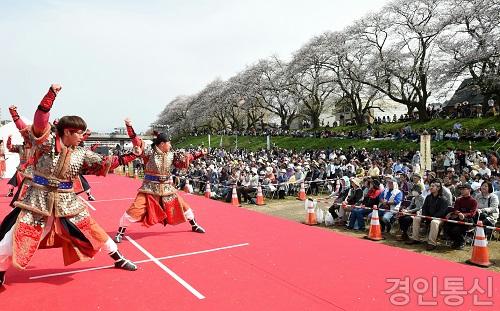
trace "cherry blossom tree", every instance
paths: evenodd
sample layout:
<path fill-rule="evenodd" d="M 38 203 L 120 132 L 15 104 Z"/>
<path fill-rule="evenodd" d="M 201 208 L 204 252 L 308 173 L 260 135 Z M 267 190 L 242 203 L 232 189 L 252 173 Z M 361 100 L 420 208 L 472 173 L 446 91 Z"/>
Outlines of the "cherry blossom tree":
<path fill-rule="evenodd" d="M 443 62 L 439 69 L 445 81 L 468 77 L 472 78 L 474 84 L 478 85 L 484 98 L 484 107 L 489 98 L 496 97 L 500 101 L 500 0 L 448 0 L 448 5 L 452 27 L 442 35 L 439 41 L 439 46 L 447 57 Z"/>
<path fill-rule="evenodd" d="M 376 89 L 359 81 L 364 78 L 364 62 L 366 59 L 366 50 L 359 48 L 357 42 L 350 39 L 346 32 L 327 32 L 322 35 L 315 38 L 315 44 L 320 48 L 322 47 L 330 57 L 326 58 L 323 65 L 333 71 L 334 75 L 334 81 L 340 89 L 341 93 L 335 97 L 335 104 L 338 111 L 347 111 L 352 113 L 357 124 L 365 124 L 369 114 L 372 109 L 378 109 L 383 111 L 382 107 L 376 101 L 381 98 L 380 92 Z"/>
<path fill-rule="evenodd" d="M 330 56 L 323 47 L 315 44 L 315 38 L 310 41 L 295 53 L 287 71 L 287 79 L 288 84 L 287 88 L 299 101 L 303 112 L 310 120 L 314 129 L 320 127 L 320 116 L 331 103 L 331 98 L 334 93 L 339 91 L 335 83 L 335 77 L 333 72 L 330 68 L 323 66 L 327 62 Z"/>
<path fill-rule="evenodd" d="M 255 65 L 248 67 L 245 71 L 241 73 L 241 78 L 242 84 L 246 86 L 247 92 L 247 100 L 272 114 L 277 116 L 280 120 L 280 128 L 284 130 L 288 130 L 293 120 L 297 118 L 298 109 L 300 100 L 287 88 L 290 83 L 287 80 L 287 76 L 288 65 L 280 60 L 276 57 L 269 58 L 258 61 Z"/>
<path fill-rule="evenodd" d="M 363 69 L 368 74 L 356 77 L 358 81 L 366 84 L 381 92 L 394 101 L 406 105 L 410 114 L 416 108 L 421 120 L 429 119 L 426 110 L 428 100 L 431 95 L 431 87 L 434 78 L 431 74 L 431 68 L 437 64 L 433 63 L 437 47 L 436 39 L 449 24 L 449 17 L 442 8 L 443 0 L 396 0 L 387 5 L 379 14 L 371 14 L 358 21 L 348 29 L 348 33 L 354 38 L 362 49 L 367 49 L 370 53 L 366 55 L 368 58 Z"/>

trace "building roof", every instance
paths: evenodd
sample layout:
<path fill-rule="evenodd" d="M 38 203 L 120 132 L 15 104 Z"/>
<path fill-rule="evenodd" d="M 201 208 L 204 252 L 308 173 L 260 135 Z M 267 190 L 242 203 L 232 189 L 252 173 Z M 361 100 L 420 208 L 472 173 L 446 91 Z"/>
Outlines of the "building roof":
<path fill-rule="evenodd" d="M 474 83 L 472 78 L 470 78 L 462 81 L 462 82 L 455 92 L 451 99 L 444 103 L 444 107 L 448 107 L 453 106 L 458 103 L 462 103 L 466 101 L 473 106 L 478 104 L 482 105 L 484 101 L 484 97 L 481 93 L 480 87 Z"/>

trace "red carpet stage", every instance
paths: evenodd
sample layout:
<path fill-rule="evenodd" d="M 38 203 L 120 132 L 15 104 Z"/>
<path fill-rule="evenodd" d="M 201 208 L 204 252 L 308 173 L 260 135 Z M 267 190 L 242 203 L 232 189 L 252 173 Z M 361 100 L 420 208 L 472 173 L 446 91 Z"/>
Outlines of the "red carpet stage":
<path fill-rule="evenodd" d="M 198 221 L 207 230 L 206 234 L 192 233 L 189 223 L 165 227 L 158 225 L 148 229 L 138 225 L 130 227 L 123 242 L 119 245 L 121 252 L 138 264 L 139 269 L 134 273 L 110 268 L 113 262 L 107 254 L 98 254 L 95 260 L 64 267 L 60 250 L 39 250 L 27 271 L 8 270 L 5 288 L 0 291 L 1 310 L 236 310 L 430 310 L 500 310 L 500 274 L 471 266 L 446 261 L 408 251 L 265 215 L 194 195 L 183 195 L 193 208 Z M 119 218 L 135 196 L 140 180 L 111 175 L 105 178 L 88 177 L 97 201 L 89 203 L 89 210 L 97 221 L 114 237 Z M 1 219 L 10 211 L 5 178 L 2 182 L 0 205 Z"/>

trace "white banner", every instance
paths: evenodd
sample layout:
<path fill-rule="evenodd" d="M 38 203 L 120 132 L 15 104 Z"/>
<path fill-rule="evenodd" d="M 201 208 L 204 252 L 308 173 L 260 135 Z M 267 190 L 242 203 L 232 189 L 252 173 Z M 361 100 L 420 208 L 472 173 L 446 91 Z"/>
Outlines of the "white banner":
<path fill-rule="evenodd" d="M 423 170 L 427 170 L 431 171 L 432 156 L 431 153 L 431 136 L 427 134 L 422 134 L 424 135 L 421 135 L 420 147 L 421 159 L 421 169 Z"/>

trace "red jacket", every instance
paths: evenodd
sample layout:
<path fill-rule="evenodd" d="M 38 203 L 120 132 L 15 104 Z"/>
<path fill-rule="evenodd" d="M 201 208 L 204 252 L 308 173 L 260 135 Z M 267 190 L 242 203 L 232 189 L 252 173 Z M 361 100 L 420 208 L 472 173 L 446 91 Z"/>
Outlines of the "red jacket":
<path fill-rule="evenodd" d="M 476 200 L 471 196 L 466 196 L 468 197 L 461 197 L 457 199 L 455 203 L 453 209 L 452 207 L 451 212 L 459 212 L 463 214 L 466 218 L 472 218 L 477 212 L 477 208 L 478 204 Z"/>

